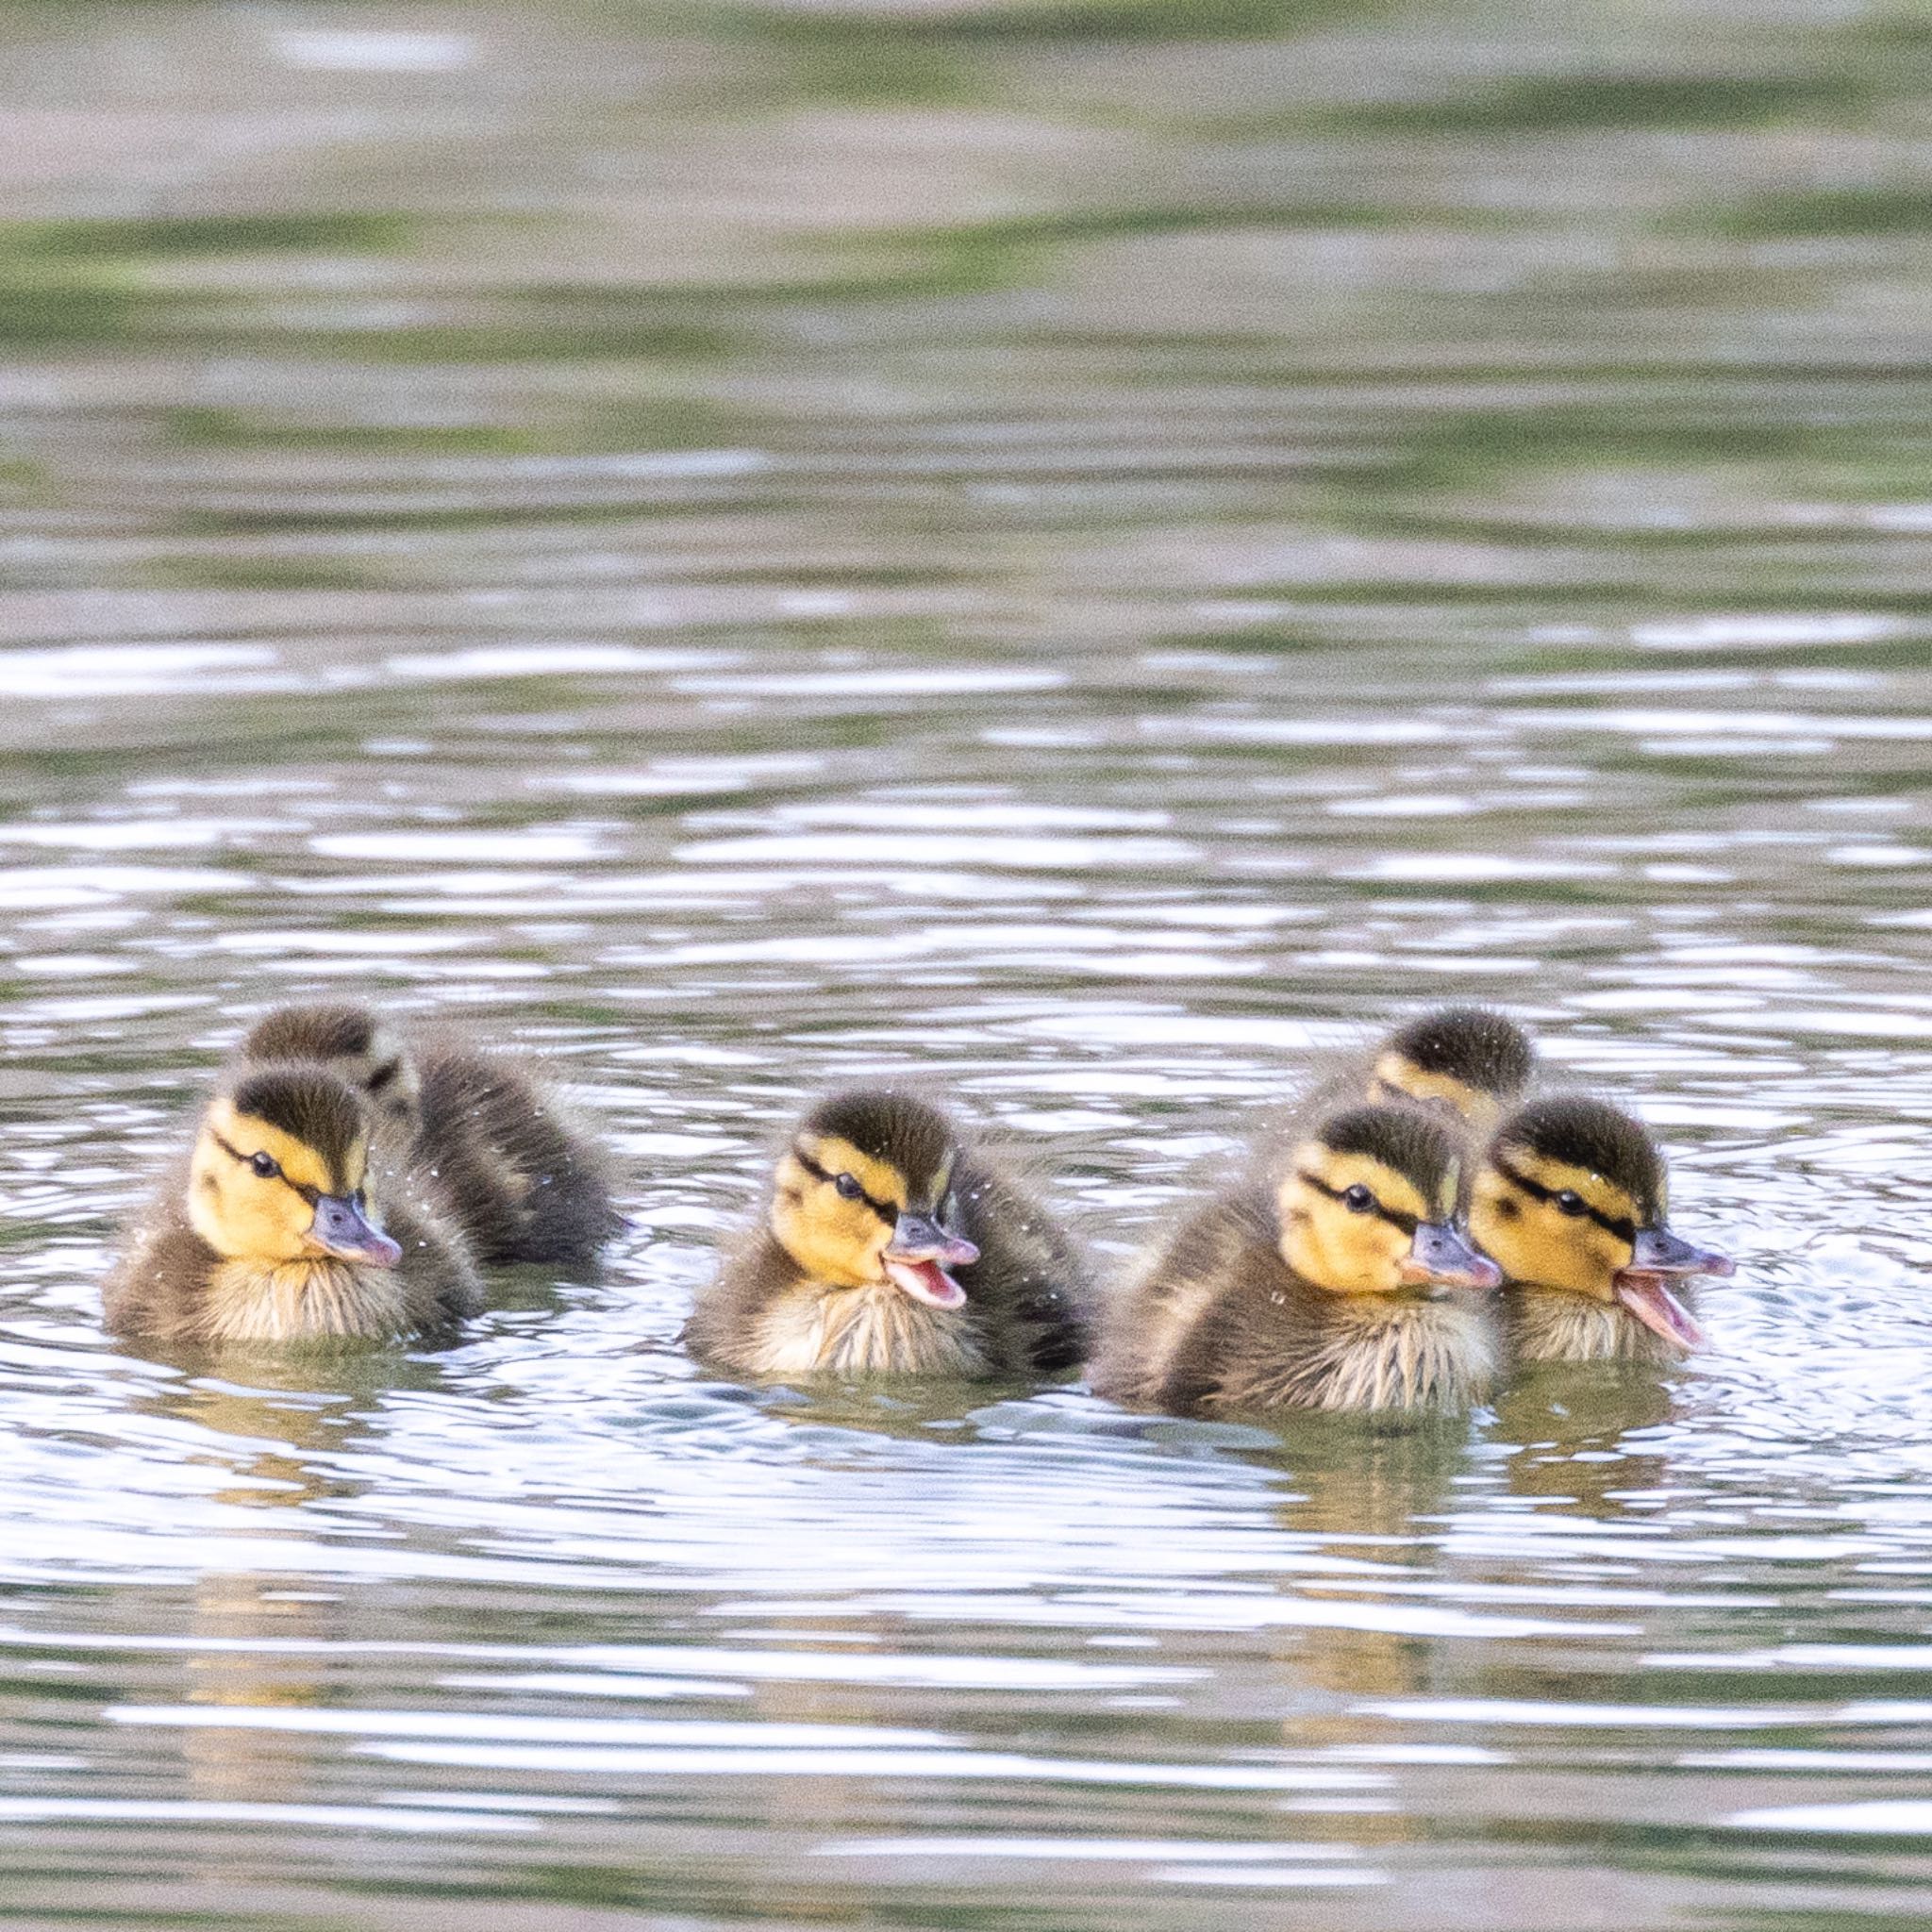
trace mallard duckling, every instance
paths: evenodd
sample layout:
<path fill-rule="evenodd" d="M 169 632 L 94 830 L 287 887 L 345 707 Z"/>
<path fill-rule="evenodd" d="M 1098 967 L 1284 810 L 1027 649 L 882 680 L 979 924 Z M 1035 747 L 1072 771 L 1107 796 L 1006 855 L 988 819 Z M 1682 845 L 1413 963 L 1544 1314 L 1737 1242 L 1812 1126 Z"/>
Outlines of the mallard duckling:
<path fill-rule="evenodd" d="M 683 1337 L 695 1354 L 723 1368 L 756 1377 L 923 1375 L 976 1378 L 1065 1371 L 1082 1359 L 1087 1340 L 1089 1284 L 1077 1250 L 1055 1222 L 935 1108 L 894 1091 L 860 1089 L 821 1103 L 796 1126 L 777 1162 L 767 1218 L 728 1257 L 716 1282 L 701 1293 Z"/>
<path fill-rule="evenodd" d="M 1502 1121 L 1478 1163 L 1473 1184 L 1470 1227 L 1477 1245 L 1500 1265 L 1509 1285 L 1506 1299 L 1512 1349 L 1520 1360 L 1667 1362 L 1702 1344 L 1703 1331 L 1670 1285 L 1692 1274 L 1729 1275 L 1735 1267 L 1729 1257 L 1681 1240 L 1666 1228 L 1667 1185 L 1663 1157 L 1644 1126 L 1613 1107 L 1586 1096 L 1559 1095 L 1531 1101 Z"/>
<path fill-rule="evenodd" d="M 1131 1403 L 1174 1410 L 1219 1411 L 1275 1407 L 1374 1411 L 1462 1407 L 1481 1398 L 1491 1383 L 1496 1349 L 1492 1323 L 1479 1304 L 1441 1291 L 1491 1289 L 1502 1280 L 1497 1267 L 1474 1253 L 1456 1227 L 1462 1143 L 1455 1125 L 1410 1106 L 1357 1104 L 1326 1112 L 1259 1160 L 1249 1177 L 1184 1219 L 1114 1318 L 1093 1377 L 1097 1391 Z"/>
<path fill-rule="evenodd" d="M 1375 1049 L 1362 1074 L 1363 1098 L 1377 1101 L 1406 1101 L 1453 1113 L 1477 1133 L 1488 1133 L 1503 1111 L 1526 1092 L 1536 1070 L 1536 1050 L 1524 1030 L 1502 1012 L 1476 1007 L 1448 1007 L 1428 1011 L 1399 1027 Z"/>
<path fill-rule="evenodd" d="M 529 1072 L 512 1061 L 434 1036 L 414 1043 L 402 1040 L 367 1008 L 358 1006 L 306 1005 L 280 1008 L 258 1023 L 242 1044 L 243 1058 L 320 1061 L 366 1094 L 380 1124 L 376 1160 L 381 1167 L 407 1166 L 432 1177 L 439 1196 L 486 1265 L 527 1263 L 586 1270 L 623 1224 L 612 1204 L 608 1163 L 590 1138 L 566 1120 L 555 1096 Z"/>
<path fill-rule="evenodd" d="M 324 1065 L 365 1096 L 377 1133 L 395 1128 L 411 1141 L 422 1124 L 421 1087 L 415 1060 L 406 1041 L 370 1008 L 355 1004 L 314 1003 L 280 1007 L 258 1022 L 244 1039 L 240 1051 L 242 1059 L 259 1064 L 314 1061 Z"/>
<path fill-rule="evenodd" d="M 392 1340 L 446 1329 L 482 1307 L 480 1284 L 459 1242 L 422 1203 L 391 1199 L 379 1215 L 365 1194 L 371 1122 L 359 1094 L 320 1067 L 291 1065 L 244 1070 L 217 1091 L 203 1115 L 184 1174 L 177 1169 L 104 1290 L 108 1324 L 119 1331 L 178 1343 L 326 1344 L 357 1340 Z"/>

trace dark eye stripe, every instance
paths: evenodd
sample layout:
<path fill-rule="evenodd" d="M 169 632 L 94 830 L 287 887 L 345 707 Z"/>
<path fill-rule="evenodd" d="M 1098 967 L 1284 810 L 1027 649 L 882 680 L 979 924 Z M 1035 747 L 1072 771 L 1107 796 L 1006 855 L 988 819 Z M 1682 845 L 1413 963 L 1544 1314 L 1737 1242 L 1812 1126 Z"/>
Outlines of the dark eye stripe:
<path fill-rule="evenodd" d="M 1491 1162 L 1507 1181 L 1536 1201 L 1546 1204 L 1555 1202 L 1559 1193 L 1572 1191 L 1551 1189 L 1521 1173 L 1499 1156 L 1493 1156 Z M 1637 1225 L 1631 1219 L 1611 1216 L 1584 1199 L 1582 1203 L 1584 1216 L 1605 1231 L 1634 1246 Z"/>
<path fill-rule="evenodd" d="M 365 1091 L 372 1095 L 379 1094 L 396 1076 L 400 1070 L 400 1059 L 392 1058 L 371 1074 L 365 1084 Z"/>
<path fill-rule="evenodd" d="M 794 1142 L 791 1150 L 792 1156 L 807 1173 L 823 1183 L 833 1184 L 835 1176 Z M 890 1226 L 897 1224 L 898 1209 L 879 1201 L 864 1191 L 862 1187 L 858 1198 Z"/>
<path fill-rule="evenodd" d="M 1373 1211 L 1379 1218 L 1412 1237 L 1421 1224 L 1420 1216 L 1386 1207 L 1378 1200 L 1373 1200 Z M 1346 1191 L 1334 1188 L 1315 1174 L 1307 1171 L 1298 1171 L 1298 1177 L 1324 1196 L 1339 1203 L 1343 1201 Z"/>
<path fill-rule="evenodd" d="M 322 1199 L 323 1190 L 294 1180 L 279 1171 L 274 1177 L 289 1187 L 312 1207 Z M 218 1132 L 210 1128 L 210 1134 L 222 1150 L 241 1165 L 252 1163 L 253 1156 L 244 1154 L 228 1141 Z"/>

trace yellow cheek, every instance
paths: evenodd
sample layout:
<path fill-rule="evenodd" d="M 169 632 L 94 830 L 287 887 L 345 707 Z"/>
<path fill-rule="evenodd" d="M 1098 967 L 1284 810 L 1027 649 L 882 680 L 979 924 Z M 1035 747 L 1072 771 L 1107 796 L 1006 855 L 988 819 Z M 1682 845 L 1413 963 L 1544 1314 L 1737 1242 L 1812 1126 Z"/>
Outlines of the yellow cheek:
<path fill-rule="evenodd" d="M 839 1286 L 858 1286 L 885 1278 L 880 1255 L 891 1232 L 864 1202 L 848 1202 L 826 1184 L 808 1182 L 801 1191 L 787 1187 L 782 1179 L 772 1207 L 771 1228 L 781 1244 L 810 1278 Z"/>
<path fill-rule="evenodd" d="M 223 1257 L 277 1261 L 299 1259 L 309 1252 L 308 1235 L 313 1222 L 313 1209 L 288 1186 L 241 1173 L 224 1174 L 211 1165 L 198 1165 L 191 1182 L 190 1219 L 196 1231 Z"/>
<path fill-rule="evenodd" d="M 1288 1265 L 1311 1285 L 1338 1293 L 1389 1292 L 1400 1285 L 1400 1265 L 1411 1243 L 1408 1236 L 1378 1215 L 1357 1215 L 1339 1205 L 1301 1192 L 1285 1201 L 1281 1253 Z"/>
<path fill-rule="evenodd" d="M 1614 1273 L 1629 1259 L 1627 1248 L 1588 1219 L 1562 1215 L 1553 1205 L 1525 1198 L 1491 1173 L 1478 1179 L 1470 1215 L 1471 1235 L 1479 1248 L 1496 1261 L 1510 1281 L 1561 1289 L 1605 1300 L 1612 1299 Z"/>
<path fill-rule="evenodd" d="M 1501 1112 L 1496 1099 L 1453 1075 L 1424 1070 L 1401 1056 L 1393 1053 L 1382 1056 L 1374 1066 L 1374 1076 L 1384 1087 L 1425 1106 L 1445 1107 L 1481 1131 L 1489 1129 Z"/>

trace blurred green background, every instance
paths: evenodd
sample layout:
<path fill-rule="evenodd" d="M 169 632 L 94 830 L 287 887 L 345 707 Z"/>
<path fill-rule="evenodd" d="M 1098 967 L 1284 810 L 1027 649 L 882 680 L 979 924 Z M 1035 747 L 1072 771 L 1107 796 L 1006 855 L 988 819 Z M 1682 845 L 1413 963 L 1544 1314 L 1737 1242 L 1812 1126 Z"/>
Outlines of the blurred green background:
<path fill-rule="evenodd" d="M 14 4 L 0 11 L 0 1932 L 1194 1932 L 1205 1924 L 1293 1932 L 1876 1932 L 1928 1924 L 1924 1571 L 1932 1521 L 1924 1176 L 1932 1168 L 1932 627 L 1924 544 L 1932 526 L 1932 8 L 1897 0 L 1129 0 L 995 5 Z M 916 1077 L 1015 1144 L 1113 1272 L 1332 1051 L 1445 997 L 1503 1000 L 1539 1031 L 1553 1071 L 1641 1109 L 1672 1145 L 1674 1219 L 1742 1262 L 1703 1299 L 1713 1346 L 1675 1376 L 1522 1378 L 1478 1417 L 1411 1436 L 1291 1424 L 1276 1436 L 1127 1416 L 1073 1389 L 781 1394 L 705 1382 L 676 1342 L 691 1295 L 760 1197 L 768 1141 L 809 1092 L 866 1075 Z M 550 1052 L 621 1161 L 633 1225 L 599 1281 L 517 1280 L 449 1352 L 185 1374 L 102 1334 L 97 1289 L 115 1230 L 249 1017 L 308 992 L 367 997 Z"/>
<path fill-rule="evenodd" d="M 1214 592 L 1399 608 L 1410 596 L 1559 608 L 1669 583 L 1668 607 L 1918 607 L 1931 395 L 1924 379 L 1932 245 L 1932 10 L 1906 0 L 1593 0 L 1590 6 L 1238 0 L 891 5 L 196 6 L 15 5 L 0 20 L 0 589 L 308 590 L 769 582 L 906 592 L 908 616 L 979 612 L 1023 641 L 1093 624 L 1160 630 L 1163 601 Z"/>

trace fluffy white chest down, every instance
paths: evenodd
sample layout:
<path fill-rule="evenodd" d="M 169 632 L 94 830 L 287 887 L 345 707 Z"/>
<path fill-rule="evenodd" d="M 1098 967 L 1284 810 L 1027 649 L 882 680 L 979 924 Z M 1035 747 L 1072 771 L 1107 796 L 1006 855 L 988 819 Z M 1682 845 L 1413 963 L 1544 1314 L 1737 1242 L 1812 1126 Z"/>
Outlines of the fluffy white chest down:
<path fill-rule="evenodd" d="M 1675 1358 L 1675 1350 L 1617 1305 L 1562 1291 L 1524 1289 L 1510 1293 L 1510 1341 L 1517 1359 L 1540 1361 L 1624 1361 L 1665 1364 Z"/>
<path fill-rule="evenodd" d="M 1463 1407 L 1482 1399 L 1492 1382 L 1496 1365 L 1495 1333 L 1487 1313 L 1466 1299 L 1347 1297 L 1344 1305 L 1293 1369 L 1293 1399 L 1303 1406 L 1330 1410 L 1406 1409 L 1425 1407 Z"/>
<path fill-rule="evenodd" d="M 775 1378 L 830 1374 L 856 1377 L 891 1374 L 971 1376 L 986 1373 L 987 1360 L 965 1312 L 935 1309 L 922 1305 L 889 1284 L 831 1290 L 821 1284 L 803 1284 L 764 1313 L 751 1356 L 752 1372 Z"/>
<path fill-rule="evenodd" d="M 218 1266 L 210 1278 L 207 1318 L 208 1338 L 221 1342 L 321 1342 L 352 1339 L 389 1340 L 404 1334 L 407 1325 L 401 1288 L 392 1273 L 325 1261 L 268 1267 L 244 1261 L 228 1261 Z"/>

